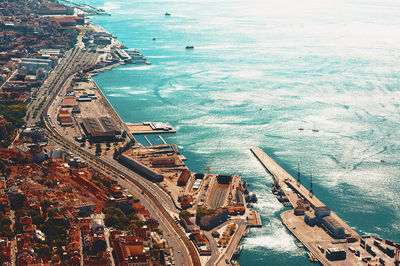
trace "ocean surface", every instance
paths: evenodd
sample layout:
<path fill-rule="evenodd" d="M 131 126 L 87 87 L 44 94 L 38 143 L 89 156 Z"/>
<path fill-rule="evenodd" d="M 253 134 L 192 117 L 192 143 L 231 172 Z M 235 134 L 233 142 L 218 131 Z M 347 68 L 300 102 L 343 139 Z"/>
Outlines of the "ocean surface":
<path fill-rule="evenodd" d="M 295 245 L 295 240 L 281 224 L 279 214 L 285 209 L 270 192 L 271 178 L 248 149 L 253 146 L 259 146 L 295 177 L 299 162 L 303 183 L 308 187 L 311 173 L 315 195 L 361 234 L 374 234 L 400 242 L 400 133 L 399 129 L 400 115 L 400 47 L 400 2 L 388 0 L 216 0 L 212 1 L 176 0 L 120 1 L 80 0 L 111 12 L 111 16 L 93 16 L 92 21 L 114 34 L 129 48 L 137 48 L 153 65 L 124 65 L 98 75 L 95 79 L 124 121 L 131 122 L 155 121 L 170 122 L 177 130 L 176 134 L 163 136 L 170 143 L 176 143 L 188 159 L 187 164 L 193 171 L 204 172 L 218 146 L 215 158 L 211 163 L 211 173 L 237 174 L 250 183 L 250 189 L 256 193 L 259 200 L 256 207 L 261 213 L 263 228 L 252 230 L 244 242 L 244 248 L 239 261 L 241 265 L 309 265 L 306 252 Z M 156 135 L 149 138 L 154 143 L 160 143 Z M 196 46 L 194 50 L 185 50 L 186 45 Z M 139 136 L 139 141 L 146 145 L 145 140 Z M 165 12 L 171 13 L 170 17 L 163 16 Z"/>

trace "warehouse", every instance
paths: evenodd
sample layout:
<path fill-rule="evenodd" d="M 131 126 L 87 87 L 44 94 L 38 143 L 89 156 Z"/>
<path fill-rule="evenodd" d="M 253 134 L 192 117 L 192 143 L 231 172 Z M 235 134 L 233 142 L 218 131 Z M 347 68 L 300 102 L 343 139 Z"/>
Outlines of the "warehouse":
<path fill-rule="evenodd" d="M 337 220 L 330 216 L 326 216 L 322 218 L 322 223 L 325 228 L 331 233 L 333 237 L 338 238 L 344 238 L 345 236 L 345 232 L 344 228 Z"/>
<path fill-rule="evenodd" d="M 121 134 L 121 132 L 117 126 L 111 118 L 107 117 L 102 117 L 98 119 L 96 118 L 84 118 L 82 124 L 86 134 L 96 140 L 107 140 L 114 139 L 116 136 Z"/>

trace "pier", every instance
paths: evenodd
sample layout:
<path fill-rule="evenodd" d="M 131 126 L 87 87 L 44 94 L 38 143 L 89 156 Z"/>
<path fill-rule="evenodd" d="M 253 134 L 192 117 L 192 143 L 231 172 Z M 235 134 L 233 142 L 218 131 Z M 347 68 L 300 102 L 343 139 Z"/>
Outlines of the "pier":
<path fill-rule="evenodd" d="M 349 226 L 333 212 L 322 203 L 315 195 L 302 185 L 271 158 L 260 149 L 254 146 L 250 150 L 266 169 L 274 177 L 274 183 L 285 195 L 290 202 L 294 209 L 283 212 L 280 216 L 283 223 L 286 227 L 312 254 L 318 261 L 324 265 L 365 265 L 365 262 L 380 265 L 383 260 L 388 265 L 395 264 L 395 259 L 390 250 L 396 250 L 400 245 L 374 237 L 362 237 Z"/>
<path fill-rule="evenodd" d="M 221 265 L 227 265 L 227 262 L 230 262 L 235 251 L 244 234 L 246 231 L 247 227 L 246 223 L 240 223 L 227 248 L 226 251 L 219 259 L 216 263 L 216 265 L 220 266 Z"/>
<path fill-rule="evenodd" d="M 137 124 L 131 123 L 127 123 L 126 121 L 126 125 L 129 130 L 130 133 L 134 135 L 137 134 L 150 134 L 171 133 L 176 133 L 176 131 L 169 123 L 157 122 L 151 122 L 135 123 Z"/>

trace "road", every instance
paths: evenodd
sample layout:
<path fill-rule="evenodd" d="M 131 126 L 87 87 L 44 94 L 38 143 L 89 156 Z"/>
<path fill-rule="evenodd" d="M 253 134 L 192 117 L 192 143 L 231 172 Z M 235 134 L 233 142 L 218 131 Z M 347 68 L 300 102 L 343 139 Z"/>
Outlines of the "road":
<path fill-rule="evenodd" d="M 86 160 L 90 165 L 115 179 L 119 179 L 119 175 L 124 175 L 126 178 L 126 182 L 119 182 L 123 187 L 129 190 L 144 203 L 155 218 L 159 221 L 170 246 L 174 246 L 176 265 L 201 265 L 198 253 L 191 241 L 175 222 L 165 208 L 163 203 L 167 197 L 158 191 L 162 191 L 155 184 L 151 183 L 144 178 L 133 172 L 123 167 L 116 162 L 102 157 L 98 157 L 81 148 L 73 141 L 61 133 L 54 129 L 56 122 L 48 115 L 49 108 L 64 86 L 66 82 L 76 71 L 80 70 L 80 64 L 74 60 L 76 58 L 85 60 L 82 56 L 76 57 L 76 50 L 80 52 L 78 47 L 72 50 L 72 59 L 66 59 L 67 66 L 56 68 L 62 71 L 59 76 L 55 71 L 51 73 L 59 77 L 49 82 L 52 89 L 52 94 L 48 96 L 43 107 L 44 120 L 48 138 L 60 145 L 70 152 Z"/>

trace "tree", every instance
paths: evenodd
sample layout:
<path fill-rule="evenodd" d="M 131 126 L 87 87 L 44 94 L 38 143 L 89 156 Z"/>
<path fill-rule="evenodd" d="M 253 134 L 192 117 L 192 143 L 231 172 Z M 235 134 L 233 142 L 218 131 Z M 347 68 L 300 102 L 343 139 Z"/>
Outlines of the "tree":
<path fill-rule="evenodd" d="M 179 214 L 180 219 L 181 218 L 185 216 L 192 217 L 193 215 L 193 214 L 186 210 L 182 210 Z"/>

